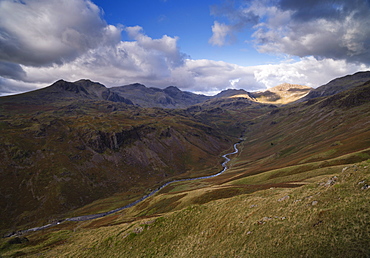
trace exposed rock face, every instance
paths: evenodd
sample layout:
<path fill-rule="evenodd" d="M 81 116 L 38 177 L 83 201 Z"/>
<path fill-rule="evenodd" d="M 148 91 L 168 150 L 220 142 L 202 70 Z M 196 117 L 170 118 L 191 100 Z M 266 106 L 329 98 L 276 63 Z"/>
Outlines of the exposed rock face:
<path fill-rule="evenodd" d="M 136 141 L 141 139 L 141 137 L 145 137 L 145 135 L 156 130 L 155 128 L 151 127 L 145 127 L 142 126 L 128 130 L 125 130 L 118 132 L 89 131 L 86 132 L 82 137 L 90 148 L 99 153 L 103 153 L 107 149 L 114 150 L 118 150 L 123 144 L 128 145 Z"/>

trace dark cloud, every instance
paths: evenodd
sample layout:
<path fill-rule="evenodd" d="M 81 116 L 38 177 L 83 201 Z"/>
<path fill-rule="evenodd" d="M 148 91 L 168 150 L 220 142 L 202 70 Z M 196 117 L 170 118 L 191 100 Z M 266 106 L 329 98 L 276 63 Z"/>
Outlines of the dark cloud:
<path fill-rule="evenodd" d="M 256 24 L 260 21 L 260 17 L 252 11 L 248 11 L 245 7 L 245 3 L 242 3 L 230 0 L 226 0 L 221 6 L 215 5 L 211 6 L 211 14 L 217 17 L 226 17 L 230 22 L 228 25 L 218 21 L 215 21 L 212 27 L 213 36 L 208 42 L 213 45 L 223 46 L 223 45 L 235 42 L 237 38 L 234 33 L 243 30 L 247 26 L 252 26 Z"/>
<path fill-rule="evenodd" d="M 25 80 L 26 76 L 26 72 L 24 71 L 20 65 L 12 63 L 6 62 L 1 62 L 0 60 L 0 76 L 6 78 L 18 80 Z"/>
<path fill-rule="evenodd" d="M 224 10 L 227 13 L 222 14 L 222 8 L 214 8 L 214 13 L 228 18 L 229 23 L 220 23 L 212 27 L 213 35 L 209 43 L 217 42 L 221 46 L 226 40 L 227 36 L 233 35 L 242 28 L 255 29 L 254 36 L 256 47 L 260 52 L 292 55 L 302 57 L 313 56 L 319 59 L 329 58 L 351 62 L 370 64 L 370 0 L 307 0 L 303 1 L 291 0 L 242 0 L 232 2 L 228 1 Z"/>
<path fill-rule="evenodd" d="M 279 7 L 283 10 L 289 10 L 294 12 L 292 18 L 299 20 L 306 21 L 314 19 L 322 18 L 328 20 L 340 20 L 354 12 L 356 13 L 356 16 L 362 16 L 366 15 L 368 18 L 370 3 L 370 1 L 366 0 L 307 0 L 303 1 L 289 0 L 281 0 L 279 3 Z"/>
<path fill-rule="evenodd" d="M 120 30 L 116 27 L 107 25 L 100 17 L 100 9 L 88 0 L 73 0 L 69 1 L 49 0 L 26 0 L 22 1 L 2 0 L 0 3 L 0 60 L 20 64 L 31 66 L 49 66 L 55 64 L 61 64 L 73 60 L 82 54 L 101 45 L 118 43 L 120 39 Z"/>
<path fill-rule="evenodd" d="M 246 10 L 245 7 L 250 4 L 251 1 L 243 1 L 243 2 L 227 0 L 221 5 L 220 6 L 216 5 L 211 6 L 211 14 L 215 16 L 223 16 L 230 20 L 231 22 L 232 20 L 235 27 L 236 28 L 241 28 L 249 24 L 254 24 L 258 23 L 260 19 L 259 15 L 251 11 Z"/>
<path fill-rule="evenodd" d="M 17 94 L 37 89 L 37 88 L 35 85 L 22 82 L 22 81 L 13 80 L 0 77 L 0 98 L 1 96 L 12 95 Z"/>

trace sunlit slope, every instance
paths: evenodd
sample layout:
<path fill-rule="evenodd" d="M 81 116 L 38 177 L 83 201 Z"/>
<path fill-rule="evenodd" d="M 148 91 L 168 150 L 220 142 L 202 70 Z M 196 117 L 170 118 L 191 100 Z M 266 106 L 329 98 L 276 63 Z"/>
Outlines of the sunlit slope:
<path fill-rule="evenodd" d="M 284 83 L 274 87 L 268 89 L 268 90 L 257 92 L 253 92 L 252 95 L 256 101 L 263 103 L 278 104 L 287 104 L 298 100 L 307 95 L 312 89 L 311 87 L 300 85 Z"/>
<path fill-rule="evenodd" d="M 295 105 L 283 107 L 261 117 L 248 126 L 245 135 L 244 147 L 238 162 L 235 166 L 245 171 L 245 175 L 249 175 L 263 171 L 289 166 L 302 164 L 330 159 L 350 153 L 370 148 L 370 82 L 359 87 L 327 98 L 313 100 Z M 352 158 L 348 163 L 358 161 L 367 157 Z"/>
<path fill-rule="evenodd" d="M 235 257 L 239 256 L 246 257 L 367 257 L 370 252 L 368 243 L 370 230 L 369 223 L 370 205 L 368 201 L 370 176 L 370 160 L 361 163 L 339 166 L 332 170 L 330 175 L 317 176 L 310 179 L 305 186 L 293 189 L 285 188 L 272 188 L 249 194 L 244 194 L 199 205 L 192 205 L 177 211 L 139 219 L 130 222 L 122 220 L 129 211 L 92 221 L 67 225 L 61 228 L 19 237 L 12 242 L 7 239 L 1 240 L 0 252 L 4 258 L 22 254 L 28 257 L 147 257 Z M 182 203 L 185 194 L 172 196 L 172 202 Z"/>

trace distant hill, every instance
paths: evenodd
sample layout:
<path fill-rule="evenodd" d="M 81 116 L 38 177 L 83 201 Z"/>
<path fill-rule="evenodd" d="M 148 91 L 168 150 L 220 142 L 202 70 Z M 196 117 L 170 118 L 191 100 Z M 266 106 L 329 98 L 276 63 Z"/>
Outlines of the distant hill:
<path fill-rule="evenodd" d="M 370 80 L 370 71 L 365 71 L 363 72 L 358 72 L 352 75 L 349 75 L 342 77 L 334 79 L 328 83 L 317 88 L 312 90 L 308 95 L 299 100 L 299 102 L 304 101 L 306 101 L 315 98 L 329 96 L 334 95 L 340 92 L 353 88 L 362 84 Z"/>
<path fill-rule="evenodd" d="M 264 91 L 254 92 L 252 94 L 256 101 L 264 103 L 285 104 L 293 102 L 303 97 L 313 90 L 313 88 L 306 86 L 301 85 L 284 83 Z"/>
<path fill-rule="evenodd" d="M 88 80 L 81 80 L 74 82 L 69 82 L 62 80 L 60 80 L 47 87 L 33 91 L 11 96 L 1 97 L 0 102 L 14 102 L 31 103 L 35 105 L 39 104 L 42 105 L 48 103 L 52 103 L 64 101 L 69 100 L 75 100 L 79 99 L 83 100 L 105 100 L 115 102 L 120 102 L 133 105 L 131 101 L 125 98 L 120 96 L 103 85 L 99 83 Z"/>
<path fill-rule="evenodd" d="M 207 100 L 212 98 L 204 95 L 195 94 L 190 92 L 182 91 L 174 86 L 170 86 L 164 89 L 153 88 L 149 88 L 141 84 L 137 83 L 133 84 L 124 86 L 110 88 L 111 91 L 124 98 L 130 99 L 133 103 L 142 107 L 149 107 L 172 108 L 185 108 L 192 105 L 200 103 Z"/>
<path fill-rule="evenodd" d="M 47 87 L 33 91 L 11 96 L 1 97 L 0 102 L 14 102 L 31 103 L 34 105 L 76 100 L 107 101 L 123 103 L 130 105 L 134 105 L 145 108 L 152 107 L 172 109 L 186 108 L 213 100 L 218 100 L 214 104 L 223 102 L 232 102 L 235 106 L 238 98 L 239 104 L 246 99 L 249 104 L 255 102 L 265 104 L 286 104 L 295 101 L 304 96 L 313 89 L 305 86 L 289 84 L 283 84 L 264 91 L 250 93 L 242 89 L 227 89 L 214 96 L 209 96 L 183 91 L 174 86 L 169 86 L 163 89 L 148 87 L 142 84 L 137 83 L 123 86 L 108 88 L 99 83 L 84 79 L 74 82 L 69 82 L 60 80 Z M 231 98 L 235 100 L 226 100 Z"/>
<path fill-rule="evenodd" d="M 228 89 L 221 92 L 214 96 L 214 98 L 221 98 L 238 97 L 243 97 L 252 100 L 254 100 L 250 92 L 248 92 L 243 89 Z"/>

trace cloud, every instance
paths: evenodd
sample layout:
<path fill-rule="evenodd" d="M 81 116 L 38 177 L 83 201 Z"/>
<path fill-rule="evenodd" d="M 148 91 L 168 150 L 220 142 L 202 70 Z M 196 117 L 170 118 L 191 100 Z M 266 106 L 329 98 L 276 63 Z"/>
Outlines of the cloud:
<path fill-rule="evenodd" d="M 211 14 L 215 16 L 225 16 L 232 23 L 228 24 L 215 21 L 212 27 L 212 36 L 209 40 L 209 43 L 213 45 L 222 46 L 232 43 L 236 40 L 235 32 L 237 32 L 241 30 L 245 27 L 251 24 L 256 24 L 259 19 L 258 15 L 246 9 L 240 8 L 235 7 L 235 1 L 227 1 L 220 6 L 215 5 L 211 7 Z"/>
<path fill-rule="evenodd" d="M 253 35 L 256 47 L 260 52 L 265 53 L 285 54 L 302 57 L 311 56 L 321 59 L 325 58 L 370 64 L 370 18 L 370 2 L 366 0 L 355 0 L 351 1 L 343 0 L 313 0 L 305 1 L 279 0 L 249 1 L 243 0 L 237 10 L 225 9 L 229 13 L 223 16 L 229 16 L 235 12 L 239 14 L 233 18 L 229 18 L 229 24 L 224 23 L 223 26 L 228 28 L 227 34 L 231 34 L 241 30 L 241 24 L 246 29 L 253 28 L 255 31 Z M 254 22 L 254 26 L 252 28 L 250 23 L 243 22 L 246 20 Z"/>
<path fill-rule="evenodd" d="M 48 85 L 36 85 L 33 83 L 27 83 L 22 81 L 5 78 L 0 77 L 0 96 L 12 95 L 21 93 L 36 89 L 34 88 L 37 87 L 44 87 Z"/>
<path fill-rule="evenodd" d="M 177 44 L 178 38 L 165 35 L 158 39 L 149 38 L 140 26 L 130 27 L 108 25 L 101 17 L 102 11 L 89 0 L 72 0 L 68 1 L 50 0 L 26 0 L 22 1 L 4 0 L 0 2 L 0 75 L 3 79 L 0 84 L 17 87 L 11 79 L 22 81 L 28 85 L 33 83 L 35 87 L 41 87 L 46 84 L 62 78 L 66 80 L 77 80 L 83 78 L 88 78 L 100 81 L 108 85 L 115 85 L 136 82 L 141 82 L 156 85 L 170 81 L 171 73 L 177 67 L 182 66 L 186 57 L 179 49 Z M 121 41 L 121 33 L 127 33 L 131 41 Z"/>
<path fill-rule="evenodd" d="M 114 86 L 138 82 L 154 86 L 163 86 L 171 80 L 173 70 L 184 65 L 186 55 L 182 54 L 177 45 L 177 38 L 164 35 L 161 39 L 153 39 L 144 34 L 141 27 L 137 26 L 134 27 L 127 27 L 123 29 L 132 39 L 132 41 L 121 41 L 114 45 L 103 45 L 87 51 L 72 61 L 59 65 L 44 67 L 23 66 L 24 71 L 26 72 L 28 81 L 43 83 L 53 80 L 57 80 L 61 78 L 72 81 L 83 78 L 87 78 L 101 82 L 109 86 Z"/>
<path fill-rule="evenodd" d="M 361 65 L 352 63 L 348 63 L 344 60 L 324 59 L 319 60 L 312 56 L 305 57 L 298 61 L 293 61 L 272 65 L 266 65 L 256 66 L 254 74 L 256 81 L 264 85 L 268 88 L 287 82 L 288 83 L 305 85 L 316 88 L 317 87 L 325 84 L 331 80 L 345 75 L 352 74 L 361 70 L 369 70 L 370 67 L 364 64 Z"/>
<path fill-rule="evenodd" d="M 213 45 L 221 46 L 225 45 L 227 39 L 225 38 L 232 32 L 232 28 L 229 26 L 225 24 L 220 23 L 216 21 L 215 21 L 213 26 L 212 27 L 212 36 L 209 40 L 209 43 Z"/>
<path fill-rule="evenodd" d="M 364 64 L 360 65 L 352 63 L 348 63 L 344 60 L 324 59 L 319 60 L 311 56 L 303 58 L 299 61 L 291 60 L 277 64 L 263 65 L 245 67 L 220 61 L 204 60 L 195 60 L 187 59 L 184 66 L 177 68 L 172 74 L 172 85 L 176 85 L 183 89 L 195 92 L 209 95 L 213 95 L 223 90 L 232 88 L 243 89 L 251 91 L 263 90 L 284 83 L 300 84 L 312 87 L 317 87 L 325 84 L 335 78 L 354 73 L 360 70 L 369 70 L 370 67 Z"/>
<path fill-rule="evenodd" d="M 3 0 L 0 3 L 0 60 L 3 61 L 32 66 L 50 66 L 54 64 L 62 64 L 73 60 L 89 50 L 96 48 L 101 45 L 119 43 L 121 30 L 115 26 L 107 25 L 105 21 L 100 17 L 101 12 L 99 8 L 89 0 L 72 0 L 68 1 L 50 0 L 25 0 L 21 1 Z"/>
<path fill-rule="evenodd" d="M 6 62 L 1 62 L 0 60 L 0 77 L 2 77 L 12 79 L 23 79 L 23 81 L 26 77 L 26 73 L 22 68 L 20 65 L 12 63 Z"/>
<path fill-rule="evenodd" d="M 254 1 L 240 7 L 232 25 L 215 21 L 213 42 L 217 45 L 226 44 L 235 32 L 247 24 L 255 24 L 255 38 L 260 51 L 292 53 L 303 57 L 297 61 L 289 61 L 278 64 L 245 67 L 220 61 L 204 60 L 193 60 L 180 51 L 178 44 L 179 38 L 165 35 L 159 38 L 153 38 L 146 35 L 143 28 L 139 26 L 130 27 L 109 25 L 101 18 L 101 10 L 88 0 L 71 0 L 67 1 L 47 0 L 28 0 L 20 1 L 0 0 L 0 93 L 21 92 L 47 86 L 60 79 L 75 81 L 85 78 L 100 82 L 107 86 L 118 86 L 138 82 L 146 85 L 162 88 L 173 85 L 185 90 L 207 94 L 214 94 L 229 88 L 240 88 L 250 91 L 261 90 L 285 82 L 302 84 L 315 87 L 323 84 L 334 78 L 370 68 L 363 64 L 349 62 L 347 58 L 326 58 L 328 50 L 326 41 L 333 42 L 332 57 L 341 54 L 336 47 L 337 42 L 335 38 L 338 34 L 335 19 L 305 19 L 306 27 L 298 27 L 303 22 L 294 16 L 295 10 L 292 5 L 280 6 L 265 5 L 263 1 Z M 360 37 L 356 25 L 343 41 L 348 43 L 344 48 L 353 49 L 353 53 L 366 52 L 366 44 L 351 39 Z M 126 33 L 130 41 L 121 41 L 121 33 Z M 317 31 L 328 34 L 323 38 L 318 37 Z M 328 33 L 328 25 L 332 25 L 333 34 Z M 294 34 L 294 25 L 301 30 Z M 349 18 L 348 23 L 358 20 Z M 315 26 L 319 26 L 319 30 L 315 30 Z"/>
<path fill-rule="evenodd" d="M 250 91 L 260 89 L 265 86 L 254 79 L 254 67 L 246 67 L 228 63 L 221 61 L 204 60 L 187 60 L 186 64 L 183 68 L 193 79 L 193 84 L 189 86 L 189 90 L 197 92 L 213 93 L 230 88 L 243 88 Z"/>

